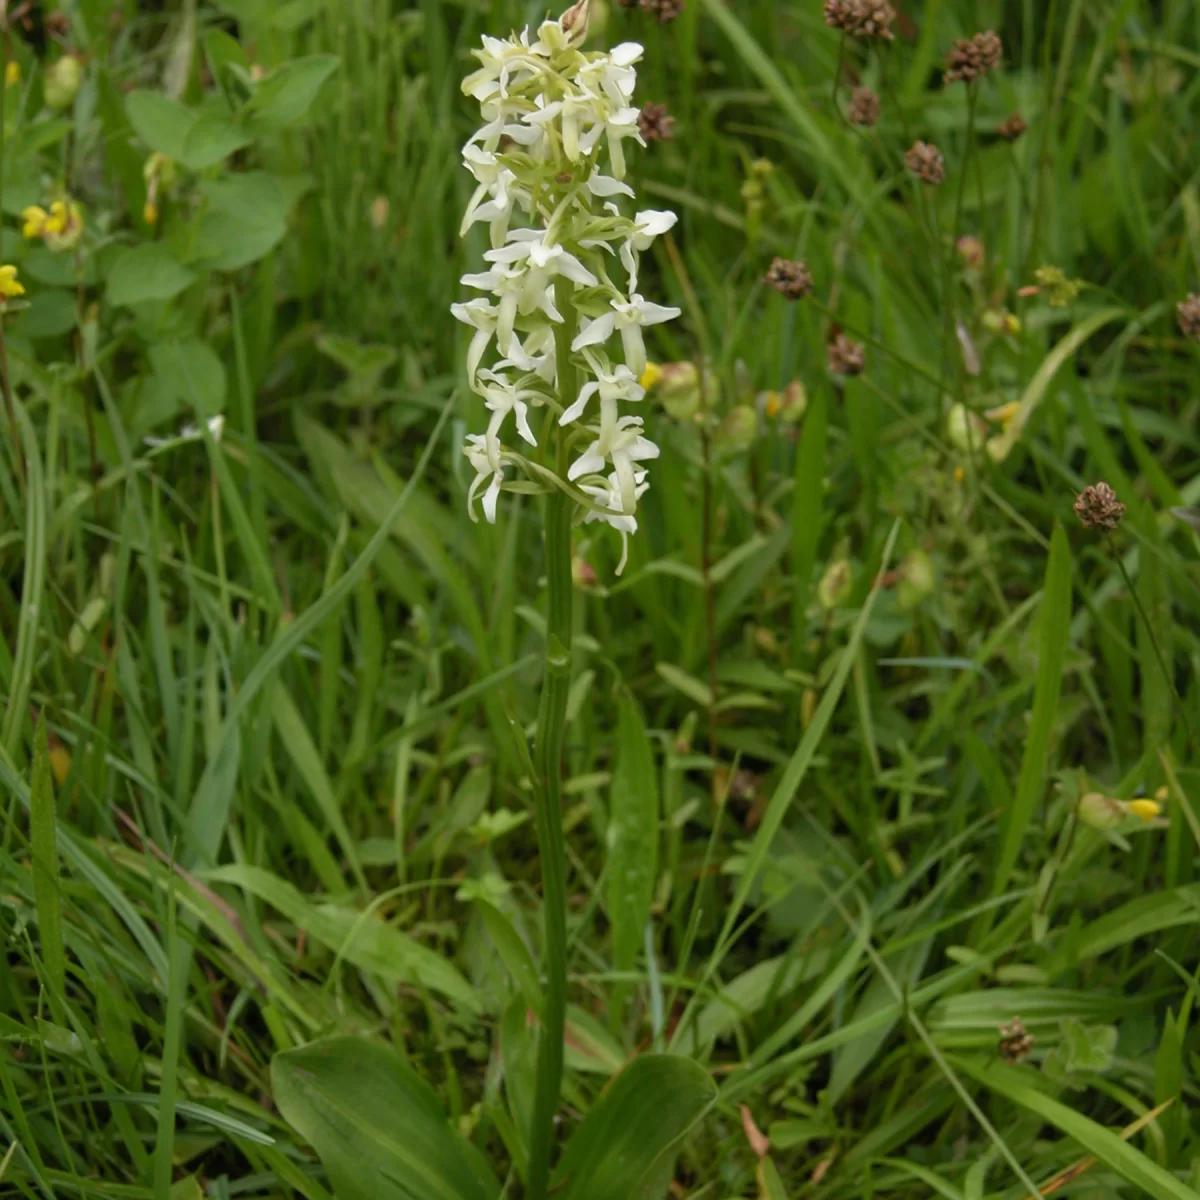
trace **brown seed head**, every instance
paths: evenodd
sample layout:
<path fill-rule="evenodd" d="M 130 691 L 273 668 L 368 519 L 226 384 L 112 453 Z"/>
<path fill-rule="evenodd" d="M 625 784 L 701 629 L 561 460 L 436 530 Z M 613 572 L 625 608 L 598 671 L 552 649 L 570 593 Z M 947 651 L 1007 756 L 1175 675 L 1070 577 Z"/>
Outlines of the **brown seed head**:
<path fill-rule="evenodd" d="M 1094 485 L 1087 486 L 1079 495 L 1074 505 L 1074 511 L 1086 528 L 1108 531 L 1116 530 L 1126 510 L 1126 506 L 1118 500 L 1114 491 L 1106 482 L 1099 482 Z"/>
<path fill-rule="evenodd" d="M 1020 114 L 1014 113 L 997 125 L 996 133 L 1006 141 L 1015 142 L 1027 131 L 1028 126 Z"/>
<path fill-rule="evenodd" d="M 980 32 L 968 39 L 958 39 L 949 52 L 945 80 L 949 83 L 961 81 L 969 83 L 997 66 L 1001 60 L 1003 49 L 1001 39 L 992 31 Z"/>
<path fill-rule="evenodd" d="M 867 40 L 894 40 L 892 26 L 897 18 L 897 12 L 887 0 L 825 0 L 824 17 L 826 24 L 851 36 Z"/>
<path fill-rule="evenodd" d="M 999 1045 L 1000 1054 L 1007 1063 L 1015 1064 L 1027 1058 L 1031 1051 L 1035 1041 L 1034 1036 L 1028 1033 L 1019 1017 L 1015 1017 L 1008 1023 L 999 1026 Z"/>
<path fill-rule="evenodd" d="M 852 124 L 869 127 L 875 125 L 879 117 L 880 111 L 880 100 L 877 94 L 867 87 L 859 87 L 854 89 L 848 111 L 848 119 Z"/>
<path fill-rule="evenodd" d="M 1184 336 L 1193 341 L 1200 341 L 1200 295 L 1191 292 L 1185 300 L 1178 303 L 1177 308 L 1177 315 L 1179 327 Z"/>
<path fill-rule="evenodd" d="M 797 300 L 810 295 L 813 289 L 813 283 L 810 271 L 805 263 L 776 257 L 771 264 L 765 276 L 767 284 L 789 300 Z"/>
<path fill-rule="evenodd" d="M 643 107 L 638 117 L 638 128 L 643 138 L 647 143 L 674 140 L 673 126 L 674 120 L 664 104 L 650 102 Z"/>
<path fill-rule="evenodd" d="M 866 360 L 864 346 L 839 333 L 834 341 L 828 344 L 827 348 L 829 369 L 834 374 L 848 376 L 860 375 L 865 368 Z"/>
<path fill-rule="evenodd" d="M 682 12 L 684 8 L 684 0 L 640 0 L 640 6 L 642 10 L 654 14 L 661 25 L 676 19 Z"/>
<path fill-rule="evenodd" d="M 943 182 L 945 175 L 944 157 L 935 145 L 917 140 L 906 154 L 905 159 L 908 169 L 928 184 L 937 185 Z"/>

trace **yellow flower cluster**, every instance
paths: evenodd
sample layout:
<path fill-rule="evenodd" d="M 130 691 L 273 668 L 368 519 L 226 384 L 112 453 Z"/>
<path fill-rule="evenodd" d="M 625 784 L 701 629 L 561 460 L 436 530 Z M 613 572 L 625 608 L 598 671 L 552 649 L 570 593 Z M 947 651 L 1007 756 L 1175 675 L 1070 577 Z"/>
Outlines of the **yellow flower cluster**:
<path fill-rule="evenodd" d="M 41 238 L 52 252 L 72 249 L 77 245 L 83 235 L 83 218 L 78 205 L 70 199 L 53 201 L 48 212 L 40 206 L 29 206 L 23 210 L 23 236 L 28 239 Z"/>
<path fill-rule="evenodd" d="M 17 267 L 9 264 L 0 265 L 0 305 L 8 298 L 25 294 L 25 289 L 17 278 Z"/>

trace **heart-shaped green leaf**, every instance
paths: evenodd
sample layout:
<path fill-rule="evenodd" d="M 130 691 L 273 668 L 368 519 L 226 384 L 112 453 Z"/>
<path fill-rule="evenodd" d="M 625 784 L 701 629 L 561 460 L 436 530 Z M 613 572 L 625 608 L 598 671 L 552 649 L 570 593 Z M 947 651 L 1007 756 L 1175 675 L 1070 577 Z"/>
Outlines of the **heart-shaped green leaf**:
<path fill-rule="evenodd" d="M 364 1038 L 338 1036 L 276 1055 L 270 1068 L 274 1097 L 284 1118 L 313 1146 L 324 1165 L 339 1200 L 495 1200 L 501 1189 L 478 1150 L 450 1126 L 433 1090 L 388 1047 Z"/>

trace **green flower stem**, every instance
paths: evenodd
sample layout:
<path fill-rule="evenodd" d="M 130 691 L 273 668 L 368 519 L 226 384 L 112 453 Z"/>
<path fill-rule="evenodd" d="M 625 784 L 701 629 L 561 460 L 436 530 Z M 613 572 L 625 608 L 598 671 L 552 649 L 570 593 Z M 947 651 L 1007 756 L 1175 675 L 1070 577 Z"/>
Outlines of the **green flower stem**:
<path fill-rule="evenodd" d="M 549 1182 L 550 1159 L 555 1139 L 554 1120 L 562 1082 L 567 975 L 565 851 L 562 821 L 561 778 L 563 744 L 571 664 L 572 618 L 571 525 L 575 506 L 570 496 L 556 489 L 545 500 L 545 543 L 548 602 L 544 675 L 535 746 L 537 831 L 543 883 L 543 971 L 545 978 L 544 1018 L 537 1053 L 535 1097 L 529 1143 L 528 1196 L 533 1200 L 545 1200 Z M 557 301 L 564 320 L 558 330 L 557 345 L 561 396 L 568 403 L 577 391 L 576 370 L 570 362 L 570 345 L 577 324 L 570 291 L 560 280 Z M 554 431 L 558 474 L 565 478 L 567 467 L 566 432 Z"/>

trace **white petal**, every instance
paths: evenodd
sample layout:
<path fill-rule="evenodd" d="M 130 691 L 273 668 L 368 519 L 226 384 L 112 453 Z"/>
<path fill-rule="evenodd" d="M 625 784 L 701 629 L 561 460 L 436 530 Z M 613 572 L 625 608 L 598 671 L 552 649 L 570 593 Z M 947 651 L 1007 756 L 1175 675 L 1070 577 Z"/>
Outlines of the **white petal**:
<path fill-rule="evenodd" d="M 560 425 L 566 425 L 572 423 L 582 415 L 591 396 L 599 390 L 599 384 L 594 381 L 589 381 L 583 386 L 576 401 L 563 412 L 559 420 Z"/>
<path fill-rule="evenodd" d="M 569 467 L 568 479 L 573 481 L 584 475 L 597 473 L 603 470 L 605 463 L 604 457 L 594 451 L 595 443 Z"/>
<path fill-rule="evenodd" d="M 613 333 L 616 323 L 616 317 L 614 313 L 608 312 L 588 323 L 574 340 L 571 349 L 576 352 L 586 346 L 603 344 Z"/>
<path fill-rule="evenodd" d="M 536 445 L 537 441 L 528 423 L 527 414 L 527 405 L 523 402 L 519 401 L 514 404 L 514 411 L 517 428 L 520 435 L 526 442 L 532 445 Z M 657 453 L 657 447 L 654 452 Z"/>
<path fill-rule="evenodd" d="M 637 42 L 623 42 L 612 48 L 608 55 L 617 66 L 630 66 L 641 58 L 644 48 Z"/>
<path fill-rule="evenodd" d="M 587 184 L 588 190 L 596 197 L 608 197 L 614 195 L 622 195 L 633 198 L 634 194 L 632 188 L 610 176 L 595 172 L 589 179 Z"/>
<path fill-rule="evenodd" d="M 575 282 L 585 286 L 597 286 L 599 281 L 575 256 L 563 250 L 557 262 L 558 273 Z"/>
<path fill-rule="evenodd" d="M 644 326 L 656 324 L 675 319 L 680 316 L 681 310 L 676 307 L 663 306 L 639 299 L 639 323 Z"/>
<path fill-rule="evenodd" d="M 493 477 L 483 497 L 482 505 L 486 517 L 489 523 L 494 524 L 496 520 L 497 504 L 501 488 L 501 475 L 497 472 Z"/>

